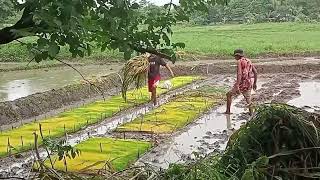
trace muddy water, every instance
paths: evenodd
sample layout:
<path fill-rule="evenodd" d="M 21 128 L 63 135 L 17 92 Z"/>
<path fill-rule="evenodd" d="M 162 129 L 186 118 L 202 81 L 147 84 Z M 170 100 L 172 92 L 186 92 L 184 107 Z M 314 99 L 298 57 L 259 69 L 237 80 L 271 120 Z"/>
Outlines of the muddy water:
<path fill-rule="evenodd" d="M 241 125 L 247 121 L 244 119 L 239 117 L 240 114 L 249 110 L 235 106 L 235 104 L 239 103 L 242 99 L 242 97 L 238 97 L 233 103 L 233 105 L 231 109 L 233 114 L 229 115 L 224 114 L 225 110 L 225 105 L 220 106 L 217 108 L 212 110 L 205 114 L 197 121 L 190 126 L 185 131 L 180 134 L 176 135 L 171 139 L 162 145 L 158 146 L 152 151 L 140 159 L 140 163 L 141 162 L 147 163 L 159 168 L 167 168 L 172 163 L 182 163 L 191 160 L 195 158 L 194 153 L 195 152 L 201 155 L 205 155 L 209 154 L 213 152 L 219 152 L 225 149 L 228 138 L 232 133 L 235 129 L 239 129 Z"/>
<path fill-rule="evenodd" d="M 320 81 L 304 81 L 306 82 L 301 82 L 300 85 L 299 89 L 301 96 L 292 100 L 288 102 L 288 104 L 303 108 L 308 111 L 313 112 L 317 111 L 320 112 Z"/>
<path fill-rule="evenodd" d="M 186 131 L 175 136 L 165 143 L 157 147 L 151 152 L 140 159 L 140 162 L 148 163 L 159 168 L 167 168 L 172 163 L 181 163 L 195 159 L 194 152 L 204 156 L 214 152 L 220 152 L 224 150 L 229 137 L 235 129 L 239 129 L 242 124 L 246 123 L 247 120 L 250 119 L 249 115 L 243 112 L 249 111 L 237 105 L 242 101 L 242 98 L 237 98 L 233 103 L 232 110 L 234 114 L 228 115 L 222 114 L 225 110 L 225 106 L 221 106 L 216 109 L 211 110 L 210 112 L 204 115 L 195 123 L 186 129 Z M 320 112 L 320 81 L 304 81 L 299 83 L 299 89 L 301 96 L 293 99 L 287 103 L 295 106 L 300 107 L 312 112 Z M 260 83 L 258 89 L 262 88 Z"/>
<path fill-rule="evenodd" d="M 243 123 L 246 121 L 240 121 L 236 122 L 231 120 L 237 116 L 235 115 L 244 111 L 242 108 L 232 107 L 234 114 L 228 115 L 222 114 L 225 110 L 225 106 L 220 106 L 220 107 L 209 112 L 201 117 L 196 123 L 191 126 L 184 132 L 174 137 L 170 140 L 164 144 L 157 147 L 151 152 L 147 154 L 141 158 L 140 162 L 148 163 L 156 167 L 166 168 L 172 163 L 181 163 L 195 158 L 193 154 L 195 151 L 201 155 L 208 154 L 214 152 L 219 152 L 225 148 L 228 137 L 232 130 L 239 127 Z M 239 102 L 240 98 L 235 101 L 235 103 Z"/>
<path fill-rule="evenodd" d="M 62 67 L 64 68 L 44 69 L 23 71 L 5 72 L 0 72 L 0 101 L 10 101 L 33 94 L 57 88 L 60 88 L 67 85 L 75 83 L 79 83 L 82 78 L 76 71 L 68 67 Z M 76 68 L 87 78 L 94 76 L 98 76 L 105 75 L 119 71 L 121 66 L 114 64 L 112 65 L 94 65 L 79 67 Z"/>

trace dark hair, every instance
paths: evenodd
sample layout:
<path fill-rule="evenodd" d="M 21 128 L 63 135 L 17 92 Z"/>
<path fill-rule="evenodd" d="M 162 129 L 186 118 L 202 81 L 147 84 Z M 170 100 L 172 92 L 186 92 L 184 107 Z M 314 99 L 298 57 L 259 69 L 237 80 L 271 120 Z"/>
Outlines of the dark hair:
<path fill-rule="evenodd" d="M 244 55 L 244 50 L 240 49 L 236 49 L 235 51 L 234 49 L 234 56 L 239 56 L 243 57 Z"/>

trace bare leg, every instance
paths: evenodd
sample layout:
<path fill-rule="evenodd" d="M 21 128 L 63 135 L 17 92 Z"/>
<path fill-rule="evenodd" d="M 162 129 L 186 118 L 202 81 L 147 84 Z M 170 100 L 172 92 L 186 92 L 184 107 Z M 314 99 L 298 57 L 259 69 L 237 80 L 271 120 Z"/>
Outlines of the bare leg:
<path fill-rule="evenodd" d="M 157 104 L 157 99 L 156 92 L 156 88 L 153 88 L 151 92 L 151 99 L 155 107 Z"/>
<path fill-rule="evenodd" d="M 253 110 L 251 98 L 251 89 L 249 92 L 245 92 L 249 94 L 244 94 L 245 99 L 247 103 L 249 109 L 249 113 L 251 117 L 253 114 Z"/>
<path fill-rule="evenodd" d="M 227 105 L 225 114 L 231 114 L 231 108 L 232 98 L 232 94 L 233 93 L 229 92 L 226 94 L 227 98 Z"/>

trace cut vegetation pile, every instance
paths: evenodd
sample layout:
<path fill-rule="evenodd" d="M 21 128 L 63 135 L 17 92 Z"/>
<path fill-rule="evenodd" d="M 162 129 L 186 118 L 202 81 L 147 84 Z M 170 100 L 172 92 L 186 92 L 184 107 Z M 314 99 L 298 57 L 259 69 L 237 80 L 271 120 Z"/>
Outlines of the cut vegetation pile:
<path fill-rule="evenodd" d="M 169 179 L 232 179 L 257 180 L 262 179 L 320 179 L 320 151 L 319 130 L 320 124 L 319 117 L 315 115 L 294 107 L 276 104 L 277 105 L 267 105 L 259 108 L 257 114 L 253 119 L 231 136 L 228 147 L 222 155 L 208 158 L 187 166 L 174 165 L 165 173 L 164 178 Z"/>
<path fill-rule="evenodd" d="M 0 157 L 5 156 L 9 154 L 18 152 L 29 149 L 34 145 L 34 137 L 33 133 L 36 132 L 39 134 L 39 127 L 42 126 L 42 130 L 44 137 L 61 137 L 68 133 L 72 133 L 77 131 L 84 127 L 101 121 L 106 118 L 111 117 L 115 114 L 121 111 L 149 101 L 149 94 L 146 87 L 139 89 L 128 92 L 128 98 L 126 102 L 122 99 L 121 95 L 111 97 L 111 98 L 105 101 L 98 101 L 60 114 L 54 117 L 36 122 L 25 124 L 18 128 L 1 132 L 0 137 Z M 172 80 L 174 88 L 177 88 L 190 83 L 199 78 L 197 77 L 186 76 L 182 77 L 177 77 Z M 164 89 L 159 89 L 159 93 L 162 94 L 169 90 Z"/>

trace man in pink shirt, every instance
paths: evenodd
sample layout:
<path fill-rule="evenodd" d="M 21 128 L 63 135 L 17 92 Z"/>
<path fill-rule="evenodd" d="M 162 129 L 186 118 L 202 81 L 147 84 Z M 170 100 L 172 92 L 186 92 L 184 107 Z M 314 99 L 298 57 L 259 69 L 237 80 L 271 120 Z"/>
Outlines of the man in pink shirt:
<path fill-rule="evenodd" d="M 256 90 L 257 86 L 256 84 L 257 82 L 257 71 L 249 59 L 245 58 L 243 49 L 236 49 L 234 52 L 234 56 L 237 61 L 237 80 L 233 87 L 227 94 L 227 108 L 225 113 L 227 114 L 231 114 L 230 110 L 232 101 L 232 97 L 241 94 L 243 95 L 248 105 L 249 109 L 250 115 L 252 115 L 253 111 L 251 100 L 251 93 L 252 89 Z M 252 78 L 254 78 L 253 82 Z"/>

